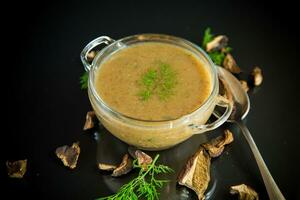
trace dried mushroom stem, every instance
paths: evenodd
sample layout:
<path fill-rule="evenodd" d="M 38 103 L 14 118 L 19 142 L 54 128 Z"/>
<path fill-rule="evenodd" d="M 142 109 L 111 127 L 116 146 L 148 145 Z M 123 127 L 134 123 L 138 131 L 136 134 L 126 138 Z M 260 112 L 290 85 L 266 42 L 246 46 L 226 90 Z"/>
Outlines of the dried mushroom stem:
<path fill-rule="evenodd" d="M 146 171 L 148 166 L 149 165 L 151 164 L 153 160 L 152 157 L 142 151 L 137 149 L 138 148 L 133 147 L 129 147 L 128 150 L 129 154 L 135 159 L 137 159 L 138 163 L 138 165 L 139 165 L 144 169 L 142 170 Z"/>
<path fill-rule="evenodd" d="M 133 161 L 129 156 L 128 154 L 125 154 L 123 157 L 121 164 L 115 169 L 114 169 L 112 174 L 111 175 L 111 176 L 116 177 L 126 174 L 132 170 L 133 166 Z"/>
<path fill-rule="evenodd" d="M 95 121 L 97 121 L 97 119 L 96 115 L 94 111 L 91 111 L 87 112 L 86 116 L 86 120 L 84 125 L 83 130 L 87 130 L 92 129 L 95 125 Z"/>
<path fill-rule="evenodd" d="M 247 81 L 243 80 L 240 80 L 241 85 L 244 91 L 247 92 L 249 91 L 249 87 Z"/>
<path fill-rule="evenodd" d="M 137 152 L 136 150 L 137 161 L 138 159 L 138 163 L 146 172 L 148 165 L 150 165 L 151 164 L 153 160 L 152 159 L 150 156 L 143 152 L 139 150 Z"/>
<path fill-rule="evenodd" d="M 70 147 L 66 145 L 62 146 L 57 148 L 55 152 L 57 157 L 60 158 L 64 165 L 72 169 L 76 168 L 77 163 L 80 152 L 79 142 L 75 142 L 77 143 L 73 143 L 71 147 Z"/>
<path fill-rule="evenodd" d="M 230 189 L 230 193 L 233 194 L 238 194 L 239 200 L 259 200 L 259 197 L 257 192 L 249 186 L 244 184 L 239 184 L 241 185 L 231 186 Z"/>
<path fill-rule="evenodd" d="M 231 102 L 233 102 L 234 98 L 233 100 L 233 95 L 230 89 L 228 84 L 224 78 L 220 76 L 219 75 L 220 85 L 220 93 L 223 97 L 227 99 Z"/>
<path fill-rule="evenodd" d="M 232 132 L 228 129 L 225 129 L 224 132 L 224 138 L 223 143 L 220 144 L 222 145 L 226 145 L 232 143 L 234 140 Z"/>
<path fill-rule="evenodd" d="M 262 71 L 259 67 L 255 67 L 252 72 L 251 74 L 253 78 L 253 84 L 256 86 L 258 86 L 262 84 L 263 78 Z"/>
<path fill-rule="evenodd" d="M 224 149 L 225 145 L 229 144 L 234 141 L 233 136 L 233 135 L 231 131 L 227 129 L 224 131 L 224 135 L 218 137 L 211 140 L 210 142 L 201 145 L 208 151 L 208 152 L 211 157 L 217 157 L 221 155 Z"/>
<path fill-rule="evenodd" d="M 25 175 L 27 168 L 27 159 L 24 160 L 10 161 L 5 162 L 7 163 L 6 164 L 8 175 L 11 178 L 23 178 L 24 174 Z"/>
<path fill-rule="evenodd" d="M 219 35 L 221 36 L 216 36 L 212 41 L 207 43 L 206 47 L 206 51 L 209 52 L 216 51 L 220 50 L 226 46 L 227 46 L 228 40 L 227 36 L 223 35 Z"/>
<path fill-rule="evenodd" d="M 91 63 L 96 55 L 97 52 L 93 50 L 91 51 L 87 54 L 87 61 Z"/>
<path fill-rule="evenodd" d="M 98 163 L 98 169 L 105 171 L 112 171 L 116 169 L 117 167 L 117 166 L 109 164 L 102 163 Z"/>
<path fill-rule="evenodd" d="M 204 194 L 208 186 L 210 179 L 210 171 L 211 159 L 209 155 L 206 152 L 204 148 L 200 147 L 197 151 L 188 161 L 185 166 L 181 171 L 178 178 L 178 183 L 191 189 L 198 195 L 198 199 L 204 199 L 205 195 Z"/>
<path fill-rule="evenodd" d="M 224 68 L 231 72 L 232 73 L 238 74 L 242 71 L 241 70 L 237 64 L 233 57 L 230 53 L 227 53 L 224 59 L 223 64 Z"/>

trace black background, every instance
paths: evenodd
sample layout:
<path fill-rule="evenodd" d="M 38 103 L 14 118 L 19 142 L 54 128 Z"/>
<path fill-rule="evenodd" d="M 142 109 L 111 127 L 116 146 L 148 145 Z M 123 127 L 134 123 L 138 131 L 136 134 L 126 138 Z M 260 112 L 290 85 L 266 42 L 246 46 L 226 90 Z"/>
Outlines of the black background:
<path fill-rule="evenodd" d="M 250 71 L 255 64 L 263 68 L 264 78 L 263 84 L 256 93 L 250 95 L 252 107 L 247 119 L 247 124 L 273 176 L 287 199 L 295 199 L 299 198 L 299 144 L 299 111 L 298 105 L 299 44 L 297 12 L 296 5 L 288 1 L 267 3 L 251 1 L 181 1 L 181 3 L 172 2 L 136 1 L 92 1 L 52 2 L 41 1 L 36 3 L 22 2 L 24 3 L 12 2 L 2 8 L 9 13 L 2 13 L 3 26 L 2 49 L 6 52 L 2 53 L 2 83 L 3 97 L 1 153 L 1 179 L 4 183 L 4 195 L 10 195 L 10 199 L 21 197 L 48 199 L 90 199 L 100 195 L 101 185 L 95 168 L 96 146 L 92 136 L 83 133 L 82 128 L 86 111 L 90 110 L 89 102 L 85 91 L 80 90 L 79 79 L 84 70 L 79 58 L 79 53 L 88 42 L 101 35 L 107 35 L 115 39 L 138 33 L 165 33 L 185 38 L 200 45 L 203 31 L 209 25 L 216 34 L 226 34 L 230 39 L 230 45 L 239 64 L 245 71 Z M 55 157 L 54 151 L 57 146 L 69 144 L 75 141 L 80 141 L 83 147 L 77 170 L 71 171 L 66 170 Z M 14 180 L 6 177 L 5 160 L 24 159 L 29 159 L 28 171 L 23 180 Z"/>

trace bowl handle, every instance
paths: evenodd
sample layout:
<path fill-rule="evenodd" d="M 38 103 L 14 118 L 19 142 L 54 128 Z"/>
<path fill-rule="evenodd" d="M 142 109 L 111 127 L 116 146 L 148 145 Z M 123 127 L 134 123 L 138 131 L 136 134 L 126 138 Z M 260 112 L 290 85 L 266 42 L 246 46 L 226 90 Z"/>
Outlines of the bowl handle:
<path fill-rule="evenodd" d="M 89 71 L 91 67 L 91 64 L 88 62 L 87 57 L 88 54 L 92 49 L 101 44 L 105 44 L 108 45 L 114 42 L 115 40 L 107 36 L 100 36 L 87 44 L 82 51 L 80 55 L 80 57 L 86 71 Z"/>
<path fill-rule="evenodd" d="M 203 125 L 191 124 L 188 126 L 193 129 L 193 134 L 199 134 L 208 131 L 213 130 L 217 128 L 223 124 L 229 118 L 231 113 L 232 113 L 233 107 L 233 105 L 231 101 L 220 95 L 218 95 L 216 101 L 216 106 L 218 106 L 226 108 L 224 112 L 218 119 L 213 122 L 206 124 Z"/>

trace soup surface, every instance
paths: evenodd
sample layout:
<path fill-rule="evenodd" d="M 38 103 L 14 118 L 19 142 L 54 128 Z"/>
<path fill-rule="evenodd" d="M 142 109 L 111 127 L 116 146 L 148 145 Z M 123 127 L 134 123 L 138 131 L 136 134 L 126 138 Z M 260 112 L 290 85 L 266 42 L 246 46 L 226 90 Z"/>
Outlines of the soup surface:
<path fill-rule="evenodd" d="M 155 42 L 148 42 L 130 46 L 115 53 L 103 62 L 96 73 L 95 82 L 96 91 L 106 104 L 114 110 L 127 116 L 138 119 L 145 120 L 168 120 L 175 119 L 192 112 L 203 104 L 210 94 L 212 86 L 211 79 L 208 70 L 199 59 L 192 53 L 180 47 L 170 44 Z"/>

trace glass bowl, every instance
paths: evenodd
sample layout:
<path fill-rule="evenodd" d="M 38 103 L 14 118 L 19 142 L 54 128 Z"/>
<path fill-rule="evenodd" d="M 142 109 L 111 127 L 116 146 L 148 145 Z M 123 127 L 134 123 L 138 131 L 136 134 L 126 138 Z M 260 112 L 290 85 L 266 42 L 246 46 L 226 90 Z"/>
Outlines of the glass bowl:
<path fill-rule="evenodd" d="M 216 67 L 205 52 L 198 46 L 184 39 L 172 36 L 160 34 L 140 34 L 123 38 L 118 40 L 114 40 L 106 36 L 99 37 L 87 44 L 81 53 L 81 60 L 85 68 L 89 72 L 88 87 L 88 93 L 91 104 L 99 120 L 107 130 L 116 137 L 128 144 L 144 150 L 161 150 L 169 148 L 186 140 L 196 134 L 200 134 L 217 128 L 227 120 L 232 111 L 232 104 L 226 99 L 219 95 L 219 84 L 217 71 Z M 131 118 L 109 107 L 101 98 L 96 91 L 95 86 L 95 75 L 103 62 L 112 55 L 123 49 L 133 45 L 147 42 L 158 42 L 176 45 L 189 51 L 196 55 L 208 70 L 212 83 L 210 94 L 206 101 L 195 111 L 174 120 L 152 121 L 148 121 Z M 225 108 L 223 115 L 211 123 L 207 123 L 214 110 L 216 105 Z M 106 45 L 101 51 L 100 50 L 90 64 L 87 60 L 87 54 L 96 47 L 103 44 Z"/>

